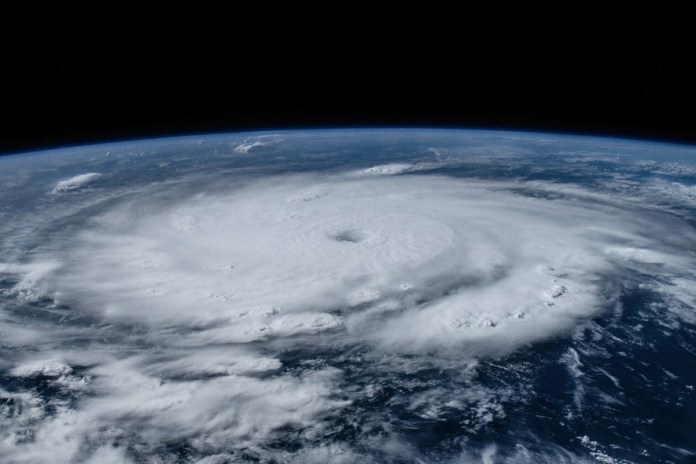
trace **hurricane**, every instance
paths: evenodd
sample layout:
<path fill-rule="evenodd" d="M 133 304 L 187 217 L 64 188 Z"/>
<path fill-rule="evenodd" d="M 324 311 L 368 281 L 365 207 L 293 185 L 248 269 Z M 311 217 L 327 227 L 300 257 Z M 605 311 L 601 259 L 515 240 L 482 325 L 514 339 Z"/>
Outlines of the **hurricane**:
<path fill-rule="evenodd" d="M 0 459 L 7 463 L 314 462 L 627 462 L 684 461 L 696 457 L 696 442 L 688 433 L 696 423 L 696 331 L 696 148 L 588 137 L 482 131 L 352 130 L 348 131 L 293 131 L 167 139 L 84 147 L 0 159 L 0 233 Z"/>

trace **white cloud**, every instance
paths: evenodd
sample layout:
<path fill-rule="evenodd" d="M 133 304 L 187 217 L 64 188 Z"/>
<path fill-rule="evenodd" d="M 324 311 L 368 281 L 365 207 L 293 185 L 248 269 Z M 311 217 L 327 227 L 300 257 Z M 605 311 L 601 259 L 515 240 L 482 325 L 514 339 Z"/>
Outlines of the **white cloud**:
<path fill-rule="evenodd" d="M 357 174 L 371 176 L 381 176 L 396 175 L 416 171 L 433 170 L 444 166 L 445 164 L 441 162 L 434 163 L 430 162 L 424 162 L 420 163 L 394 163 L 378 165 L 363 169 L 358 171 Z"/>
<path fill-rule="evenodd" d="M 93 182 L 102 176 L 102 174 L 93 172 L 94 173 L 88 173 L 77 175 L 68 179 L 64 180 L 58 182 L 52 191 L 53 194 L 66 193 L 76 191 L 88 184 Z"/>
<path fill-rule="evenodd" d="M 394 163 L 392 164 L 387 164 L 375 166 L 361 170 L 359 173 L 369 175 L 390 175 L 399 174 L 414 170 L 416 165 L 409 163 Z"/>
<path fill-rule="evenodd" d="M 268 146 L 278 142 L 278 138 L 271 136 L 260 136 L 246 139 L 241 143 L 234 146 L 233 150 L 235 153 L 246 154 L 253 152 L 262 147 Z"/>
<path fill-rule="evenodd" d="M 61 360 L 55 359 L 50 359 L 48 360 L 36 360 L 15 366 L 11 371 L 12 375 L 20 377 L 32 377 L 40 375 L 55 377 L 72 373 L 72 368 Z"/>
<path fill-rule="evenodd" d="M 98 226 L 83 234 L 67 263 L 49 284 L 104 318 L 169 327 L 199 325 L 203 330 L 181 337 L 181 343 L 208 336 L 219 342 L 246 342 L 339 328 L 345 323 L 351 338 L 373 340 L 376 345 L 424 350 L 425 345 L 447 347 L 477 340 L 507 349 L 566 330 L 579 319 L 593 315 L 605 294 L 598 276 L 628 265 L 626 259 L 644 264 L 655 262 L 682 267 L 687 264 L 669 243 L 645 238 L 645 232 L 657 228 L 648 217 L 636 215 L 627 205 L 577 201 L 571 189 L 563 192 L 567 199 L 548 200 L 512 193 L 499 184 L 420 176 L 338 180 L 321 186 L 322 195 L 307 195 L 308 186 L 318 181 L 311 176 L 297 176 L 249 186 L 229 194 L 193 197 L 147 215 L 131 217 L 128 204 L 100 216 Z M 536 183 L 534 189 L 554 193 L 558 187 Z M 274 313 L 260 318 L 254 312 L 267 307 L 275 308 Z M 688 234 L 687 226 L 676 224 L 672 235 Z M 196 228 L 175 227 L 182 216 Z M 370 311 L 352 311 L 350 305 L 368 304 Z M 431 300 L 416 306 L 414 300 Z M 615 246 L 616 241 L 633 246 Z"/>

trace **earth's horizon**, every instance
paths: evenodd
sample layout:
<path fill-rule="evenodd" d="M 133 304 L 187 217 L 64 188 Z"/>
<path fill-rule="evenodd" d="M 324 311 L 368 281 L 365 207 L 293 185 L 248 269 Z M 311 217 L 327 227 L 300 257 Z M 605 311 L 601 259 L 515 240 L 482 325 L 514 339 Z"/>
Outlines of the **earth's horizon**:
<path fill-rule="evenodd" d="M 352 128 L 193 135 L 69 147 L 0 157 L 0 421 L 0 461 L 10 463 L 131 463 L 356 462 L 395 463 L 592 462 L 613 463 L 690 462 L 696 455 L 696 146 L 637 140 L 550 133 L 468 129 Z"/>

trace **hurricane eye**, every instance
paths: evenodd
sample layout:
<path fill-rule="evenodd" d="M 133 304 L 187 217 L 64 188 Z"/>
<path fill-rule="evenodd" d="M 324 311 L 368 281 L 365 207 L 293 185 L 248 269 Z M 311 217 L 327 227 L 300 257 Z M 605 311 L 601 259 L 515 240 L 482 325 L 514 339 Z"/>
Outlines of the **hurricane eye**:
<path fill-rule="evenodd" d="M 339 232 L 331 237 L 336 241 L 341 242 L 360 243 L 365 240 L 365 235 L 363 231 L 355 229 L 350 229 Z"/>

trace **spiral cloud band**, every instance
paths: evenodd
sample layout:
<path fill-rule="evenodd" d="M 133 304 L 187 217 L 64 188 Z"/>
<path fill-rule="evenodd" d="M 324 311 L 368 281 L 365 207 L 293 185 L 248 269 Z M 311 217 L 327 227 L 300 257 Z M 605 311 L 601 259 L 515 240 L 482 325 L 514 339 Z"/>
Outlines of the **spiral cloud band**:
<path fill-rule="evenodd" d="M 64 266 L 48 280 L 61 296 L 108 320 L 139 324 L 167 333 L 181 327 L 197 327 L 197 331 L 166 341 L 177 345 L 240 344 L 328 332 L 349 343 L 366 343 L 379 349 L 401 352 L 451 348 L 473 352 L 512 348 L 568 329 L 580 318 L 591 316 L 611 296 L 601 277 L 650 255 L 655 264 L 685 265 L 675 244 L 655 242 L 654 217 L 572 191 L 566 199 L 545 200 L 525 194 L 523 186 L 457 180 L 434 176 L 324 179 L 300 175 L 263 180 L 226 193 L 202 194 L 171 204 L 126 203 L 96 218 L 94 225 L 81 235 Z M 559 193 L 553 185 L 536 185 L 536 193 Z M 680 224 L 673 221 L 670 233 L 679 236 Z"/>

